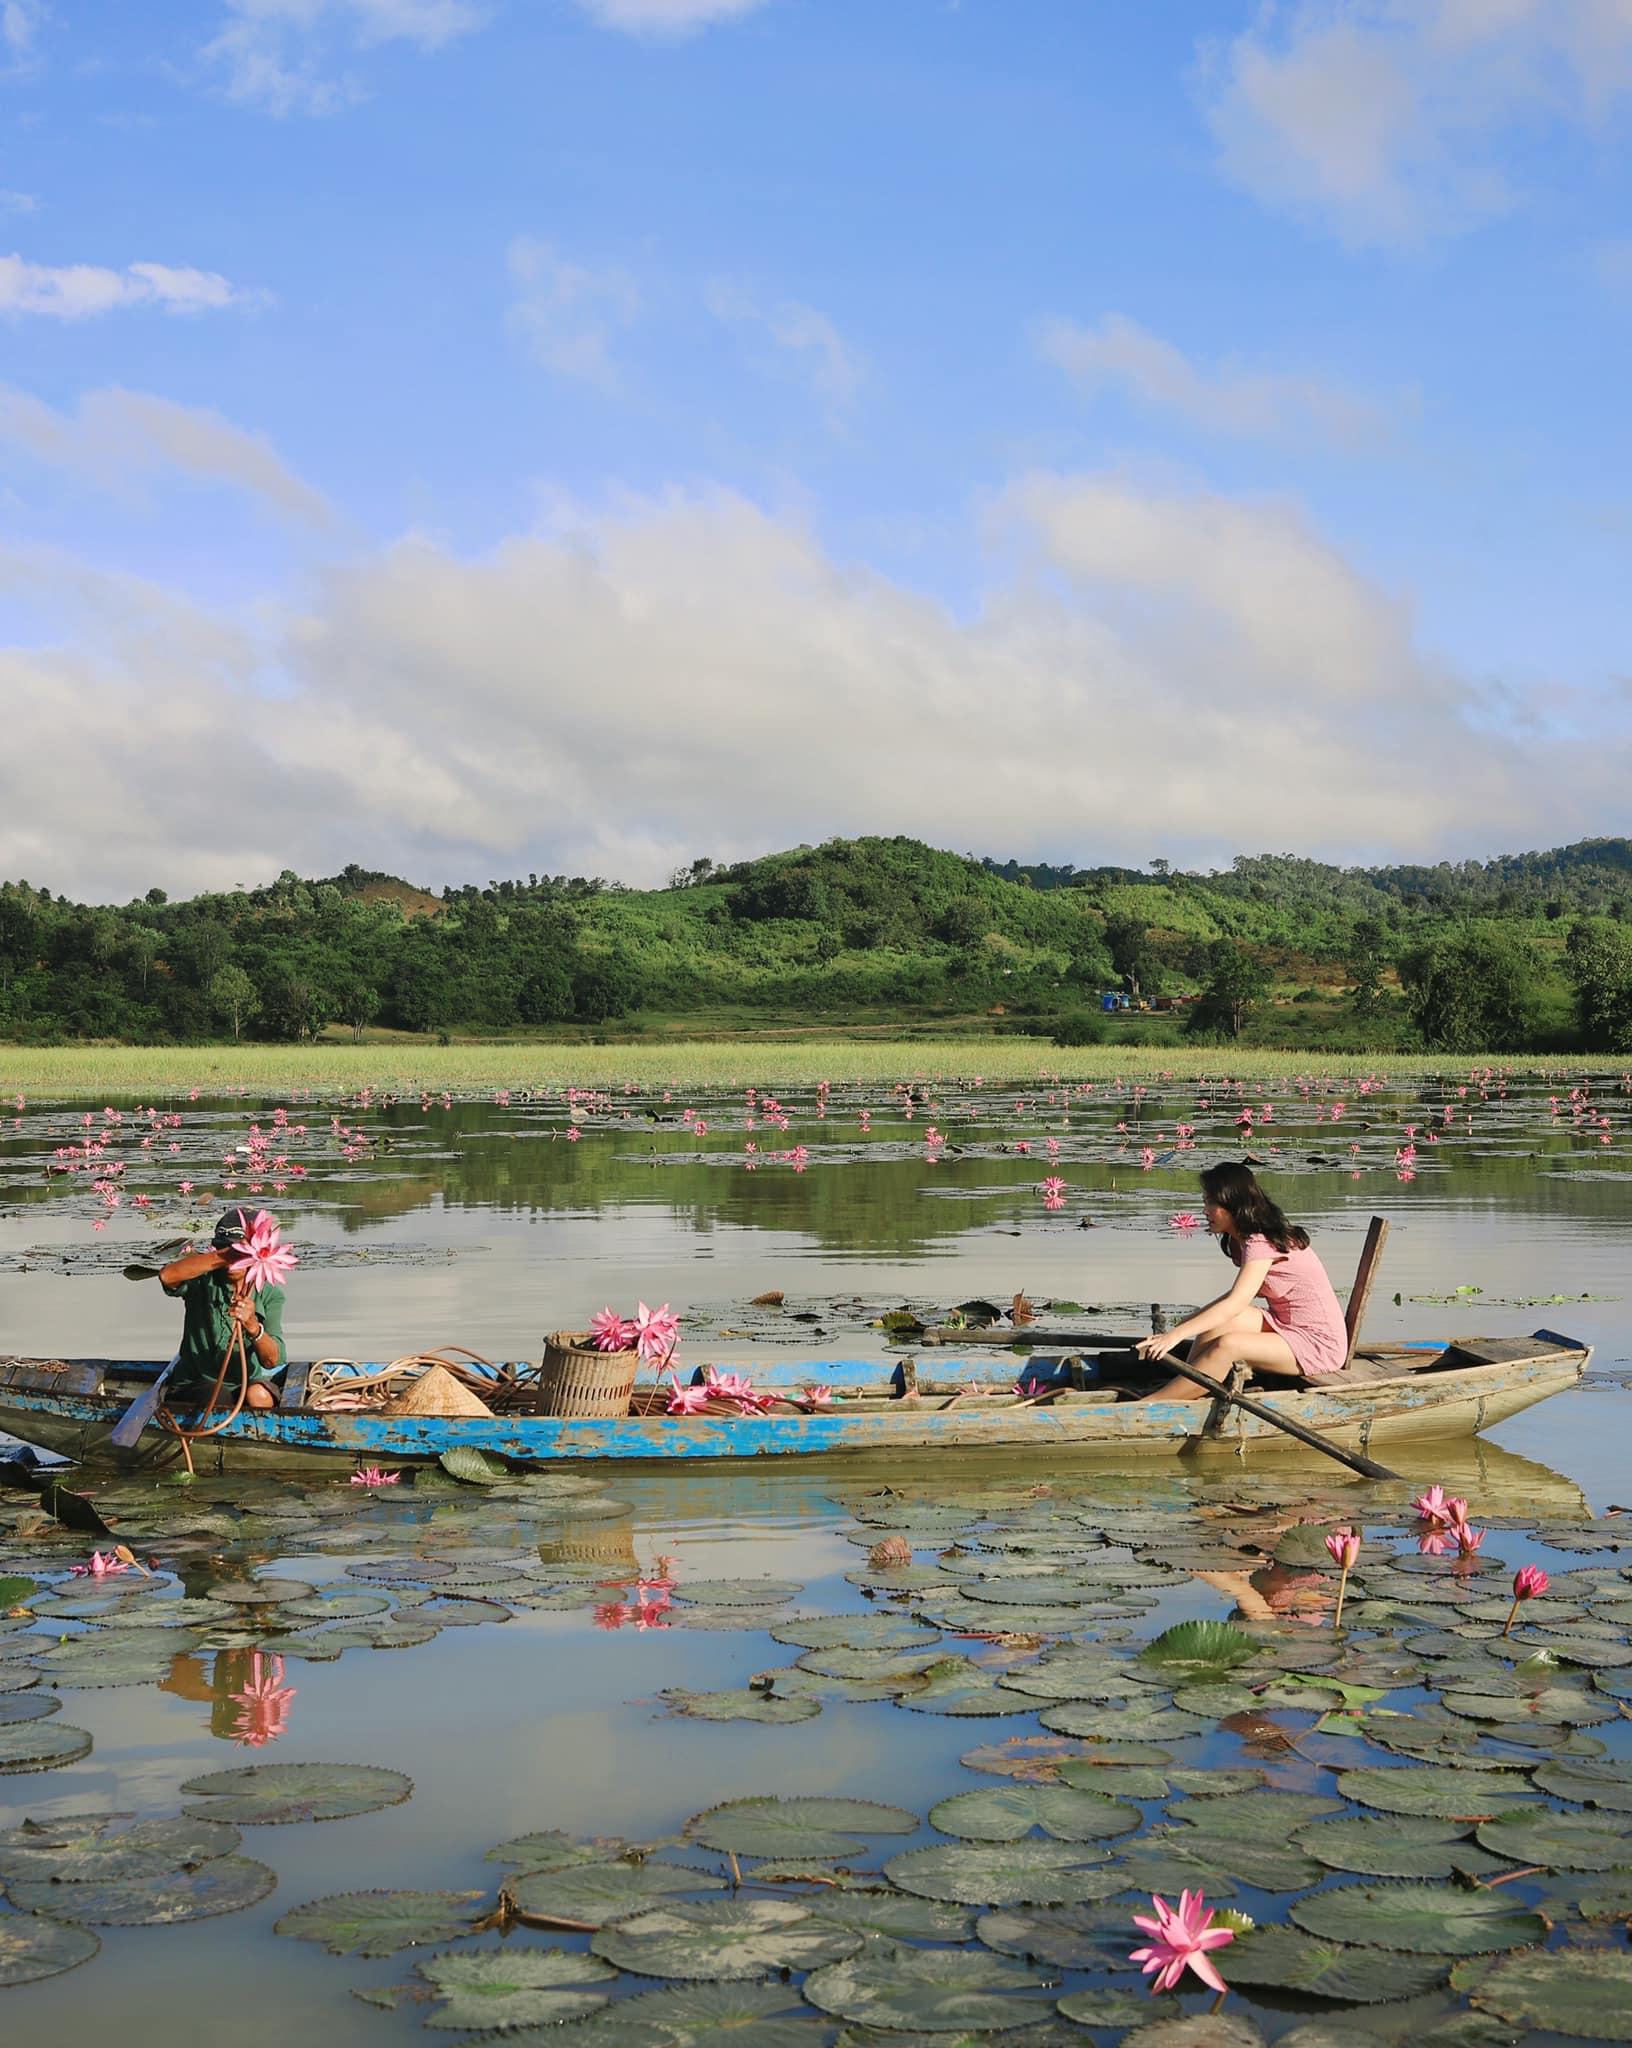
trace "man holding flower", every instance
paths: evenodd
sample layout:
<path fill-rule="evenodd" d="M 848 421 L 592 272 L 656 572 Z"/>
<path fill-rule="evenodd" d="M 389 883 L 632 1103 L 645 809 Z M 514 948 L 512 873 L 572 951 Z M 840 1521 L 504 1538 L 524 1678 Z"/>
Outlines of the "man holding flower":
<path fill-rule="evenodd" d="M 180 1402 L 204 1401 L 217 1381 L 236 1330 L 242 1329 L 250 1376 L 245 1406 L 262 1411 L 277 1406 L 277 1378 L 287 1365 L 281 1318 L 286 1290 L 274 1278 L 279 1268 L 253 1256 L 258 1218 L 241 1208 L 228 1211 L 217 1223 L 209 1250 L 184 1255 L 160 1270 L 163 1291 L 183 1301 L 184 1321 L 178 1363 L 170 1382 Z M 276 1231 L 268 1217 L 265 1225 L 275 1243 Z"/>

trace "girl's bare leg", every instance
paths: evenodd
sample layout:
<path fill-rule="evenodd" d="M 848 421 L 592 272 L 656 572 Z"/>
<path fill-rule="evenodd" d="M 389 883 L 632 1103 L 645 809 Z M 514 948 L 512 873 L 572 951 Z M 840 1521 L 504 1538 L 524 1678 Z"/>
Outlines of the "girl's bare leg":
<path fill-rule="evenodd" d="M 1285 1339 L 1264 1329 L 1261 1315 L 1239 1318 L 1235 1324 L 1196 1342 L 1187 1361 L 1215 1379 L 1226 1379 L 1231 1364 L 1244 1363 L 1266 1377 L 1295 1379 L 1301 1376 L 1301 1369 Z M 1143 1398 L 1159 1400 L 1199 1400 L 1211 1398 L 1203 1387 L 1183 1378 L 1175 1378 Z"/>

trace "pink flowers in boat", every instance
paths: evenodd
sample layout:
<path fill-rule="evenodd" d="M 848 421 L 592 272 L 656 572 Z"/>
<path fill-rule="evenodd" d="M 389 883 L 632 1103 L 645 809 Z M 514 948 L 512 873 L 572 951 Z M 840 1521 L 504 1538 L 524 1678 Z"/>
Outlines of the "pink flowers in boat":
<path fill-rule="evenodd" d="M 608 1306 L 591 1318 L 590 1333 L 594 1347 L 604 1352 L 613 1352 L 628 1349 L 635 1343 L 636 1327 Z"/>
<path fill-rule="evenodd" d="M 679 1320 L 667 1303 L 651 1310 L 643 1300 L 638 1304 L 636 1316 L 630 1321 L 608 1306 L 591 1318 L 590 1335 L 594 1348 L 608 1353 L 637 1349 L 642 1363 L 661 1367 L 668 1362 L 679 1342 Z"/>
<path fill-rule="evenodd" d="M 812 1411 L 830 1407 L 832 1400 L 832 1388 L 825 1384 L 815 1384 L 801 1388 L 801 1398 Z"/>
<path fill-rule="evenodd" d="M 231 1248 L 238 1256 L 231 1261 L 228 1269 L 235 1281 L 253 1291 L 283 1284 L 289 1272 L 298 1261 L 296 1253 L 281 1242 L 281 1233 L 275 1220 L 267 1211 L 261 1210 L 255 1214 L 244 1238 Z"/>
<path fill-rule="evenodd" d="M 350 1483 L 354 1486 L 360 1486 L 372 1490 L 388 1485 L 398 1484 L 400 1480 L 400 1471 L 395 1469 L 388 1471 L 378 1467 L 368 1467 L 352 1473 Z"/>
<path fill-rule="evenodd" d="M 1538 1566 L 1528 1565 L 1520 1568 L 1515 1575 L 1513 1583 L 1513 1603 L 1502 1633 L 1505 1637 L 1510 1633 L 1521 1606 L 1527 1600 L 1545 1595 L 1550 1583 L 1547 1573 Z"/>
<path fill-rule="evenodd" d="M 1152 1976 L 1151 1994 L 1175 1989 L 1187 1971 L 1221 1995 L 1228 1988 L 1209 1955 L 1234 1941 L 1233 1929 L 1214 1925 L 1214 1912 L 1206 1907 L 1204 1892 L 1183 1890 L 1178 1907 L 1171 1907 L 1161 1895 L 1152 1895 L 1154 1917 L 1134 1915 L 1134 1926 L 1150 1937 L 1148 1944 L 1130 1953 L 1129 1961 L 1141 1963 L 1144 1974 Z"/>
<path fill-rule="evenodd" d="M 690 1415 L 705 1412 L 712 1398 L 707 1387 L 702 1385 L 682 1386 L 676 1385 L 672 1390 L 666 1411 L 671 1415 Z"/>

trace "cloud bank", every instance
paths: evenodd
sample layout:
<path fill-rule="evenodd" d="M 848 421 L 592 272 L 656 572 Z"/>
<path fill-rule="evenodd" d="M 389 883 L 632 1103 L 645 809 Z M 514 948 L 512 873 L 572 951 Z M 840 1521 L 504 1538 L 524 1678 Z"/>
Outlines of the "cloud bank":
<path fill-rule="evenodd" d="M 169 314 L 190 314 L 258 303 L 262 295 L 242 290 L 217 273 L 138 261 L 121 270 L 95 265 L 46 266 L 30 262 L 15 254 L 0 258 L 0 314 L 78 320 L 134 308 L 156 308 Z"/>

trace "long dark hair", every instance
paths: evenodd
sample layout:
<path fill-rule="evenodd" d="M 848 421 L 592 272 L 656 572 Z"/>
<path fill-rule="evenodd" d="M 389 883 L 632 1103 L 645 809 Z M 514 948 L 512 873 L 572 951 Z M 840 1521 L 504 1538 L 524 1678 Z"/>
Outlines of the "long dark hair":
<path fill-rule="evenodd" d="M 1207 1200 L 1229 1212 L 1241 1240 L 1253 1235 L 1263 1235 L 1281 1253 L 1309 1247 L 1309 1233 L 1290 1223 L 1282 1211 L 1261 1186 L 1247 1162 L 1223 1162 L 1200 1173 L 1200 1185 Z M 1222 1247 L 1228 1255 L 1231 1243 L 1225 1238 Z"/>

